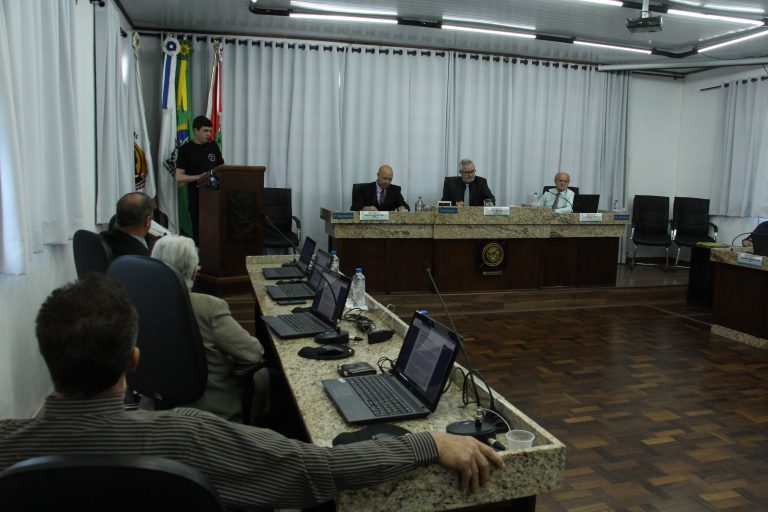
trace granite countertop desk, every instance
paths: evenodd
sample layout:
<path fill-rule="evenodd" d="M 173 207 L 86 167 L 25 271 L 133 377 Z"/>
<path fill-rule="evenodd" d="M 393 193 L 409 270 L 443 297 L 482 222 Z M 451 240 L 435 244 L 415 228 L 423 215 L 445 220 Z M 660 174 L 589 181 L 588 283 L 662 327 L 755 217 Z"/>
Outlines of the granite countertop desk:
<path fill-rule="evenodd" d="M 490 485 L 474 494 L 466 494 L 458 491 L 456 473 L 435 465 L 417 469 L 404 479 L 361 490 L 342 492 L 337 499 L 337 510 L 341 512 L 357 510 L 376 511 L 425 511 L 475 507 L 485 504 L 502 503 L 551 491 L 560 487 L 564 476 L 565 446 L 502 397 L 494 392 L 496 403 L 513 427 L 525 429 L 535 433 L 534 447 L 518 452 L 502 452 L 506 466 L 504 472 L 494 471 Z M 331 446 L 332 439 L 341 432 L 358 430 L 356 426 L 346 425 L 323 390 L 320 380 L 337 377 L 338 360 L 323 361 L 300 358 L 297 353 L 303 346 L 318 346 L 311 338 L 282 340 L 273 335 L 274 345 L 312 442 L 322 446 Z M 343 362 L 367 361 L 374 366 L 381 356 L 396 357 L 407 325 L 369 296 L 370 311 L 367 316 L 374 318 L 378 328 L 392 328 L 397 333 L 391 341 L 369 346 L 366 341 L 350 342 L 357 353 Z M 461 396 L 459 387 L 454 383 L 442 398 L 436 411 L 425 419 L 398 422 L 399 425 L 412 431 L 443 431 L 448 423 L 471 417 L 473 411 L 460 408 Z M 262 268 L 285 262 L 287 256 L 250 256 L 245 261 L 256 298 L 264 315 L 289 313 L 292 306 L 279 306 L 266 295 Z M 350 322 L 343 321 L 342 328 L 350 332 L 350 337 L 363 336 Z"/>

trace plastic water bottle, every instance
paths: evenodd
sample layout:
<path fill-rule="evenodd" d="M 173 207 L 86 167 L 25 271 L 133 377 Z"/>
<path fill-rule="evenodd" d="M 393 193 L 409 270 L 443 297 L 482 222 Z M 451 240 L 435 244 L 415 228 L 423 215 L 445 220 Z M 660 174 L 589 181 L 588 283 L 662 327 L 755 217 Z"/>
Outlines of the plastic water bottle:
<path fill-rule="evenodd" d="M 425 209 L 425 205 L 423 201 L 421 196 L 419 196 L 415 204 L 415 208 L 414 208 L 416 212 L 424 211 Z"/>
<path fill-rule="evenodd" d="M 539 197 L 538 192 L 534 192 L 532 196 L 532 199 L 531 206 L 535 206 L 534 207 L 538 205 Z"/>
<path fill-rule="evenodd" d="M 352 295 L 352 308 L 367 308 L 365 293 L 366 295 L 365 286 L 365 277 L 363 273 L 363 269 L 358 266 L 352 279 L 351 291 Z"/>
<path fill-rule="evenodd" d="M 340 271 L 339 270 L 339 259 L 335 250 L 332 250 L 330 253 L 332 260 L 330 264 L 330 270 L 336 272 Z"/>

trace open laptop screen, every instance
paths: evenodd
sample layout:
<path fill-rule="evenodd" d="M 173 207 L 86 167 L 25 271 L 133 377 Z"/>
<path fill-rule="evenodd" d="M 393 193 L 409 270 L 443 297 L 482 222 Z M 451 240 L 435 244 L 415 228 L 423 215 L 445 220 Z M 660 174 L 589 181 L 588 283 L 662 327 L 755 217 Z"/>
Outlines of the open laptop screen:
<path fill-rule="evenodd" d="M 395 372 L 406 384 L 413 393 L 420 397 L 425 404 L 433 410 L 437 403 L 456 357 L 458 345 L 455 335 L 451 330 L 427 316 L 416 312 L 414 316 L 405 337 L 395 368 Z"/>
<path fill-rule="evenodd" d="M 314 240 L 307 236 L 302 246 L 299 260 L 298 265 L 302 270 L 306 270 L 314 252 L 316 244 Z"/>
<path fill-rule="evenodd" d="M 323 273 L 326 279 L 322 279 L 319 290 L 315 296 L 312 306 L 312 311 L 326 321 L 335 325 L 341 315 L 345 305 L 347 296 L 351 282 L 350 278 L 333 271 L 327 270 Z"/>
<path fill-rule="evenodd" d="M 317 252 L 312 269 L 309 276 L 307 283 L 311 288 L 312 290 L 316 290 L 320 287 L 322 280 L 321 274 L 329 267 L 332 258 L 329 253 L 321 249 L 320 248 Z"/>

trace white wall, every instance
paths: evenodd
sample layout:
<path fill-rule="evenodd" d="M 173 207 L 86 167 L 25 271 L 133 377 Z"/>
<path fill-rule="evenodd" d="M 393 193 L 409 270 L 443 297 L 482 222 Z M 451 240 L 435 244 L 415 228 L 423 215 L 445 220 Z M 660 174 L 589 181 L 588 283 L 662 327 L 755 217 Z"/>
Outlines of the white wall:
<path fill-rule="evenodd" d="M 52 388 L 48 374 L 38 350 L 34 330 L 34 321 L 40 305 L 51 290 L 76 278 L 70 241 L 67 245 L 46 246 L 42 252 L 35 255 L 28 274 L 19 276 L 0 275 L 0 295 L 2 302 L 0 309 L 0 324 L 4 327 L 0 342 L 0 418 L 26 417 L 32 415 Z M 67 172 L 73 180 L 78 180 L 82 186 L 83 198 L 92 209 L 95 204 L 95 165 L 93 135 L 94 131 L 93 52 L 93 38 L 92 7 L 90 3 L 81 1 L 76 4 L 77 39 L 75 52 L 78 99 L 78 115 L 77 124 L 71 128 L 79 132 L 80 146 L 72 149 L 80 153 L 81 169 L 69 169 L 65 165 L 50 172 Z M 96 226 L 82 226 L 92 230 Z"/>

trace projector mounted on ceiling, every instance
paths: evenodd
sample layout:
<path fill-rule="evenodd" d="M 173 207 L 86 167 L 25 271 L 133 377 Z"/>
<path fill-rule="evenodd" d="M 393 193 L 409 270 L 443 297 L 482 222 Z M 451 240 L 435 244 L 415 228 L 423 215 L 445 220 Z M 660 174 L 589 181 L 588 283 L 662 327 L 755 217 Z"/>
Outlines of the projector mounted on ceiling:
<path fill-rule="evenodd" d="M 649 10 L 649 0 L 643 0 L 642 9 L 639 17 L 631 18 L 627 18 L 626 26 L 629 32 L 636 33 L 657 32 L 662 31 L 662 18 L 659 16 L 652 16 Z"/>

